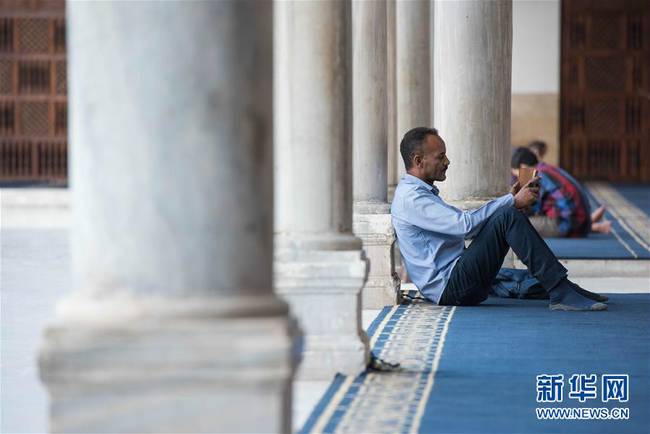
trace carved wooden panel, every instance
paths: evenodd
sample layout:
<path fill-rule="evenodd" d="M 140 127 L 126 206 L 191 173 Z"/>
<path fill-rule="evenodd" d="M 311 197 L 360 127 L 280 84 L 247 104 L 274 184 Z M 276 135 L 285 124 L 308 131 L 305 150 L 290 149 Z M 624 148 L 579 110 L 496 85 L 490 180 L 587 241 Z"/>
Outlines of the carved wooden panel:
<path fill-rule="evenodd" d="M 650 0 L 562 0 L 561 128 L 561 165 L 580 178 L 630 182 L 650 182 Z"/>
<path fill-rule="evenodd" d="M 33 180 L 63 182 L 67 181 L 67 93 L 65 31 L 65 4 L 63 0 L 0 0 L 0 181 Z"/>

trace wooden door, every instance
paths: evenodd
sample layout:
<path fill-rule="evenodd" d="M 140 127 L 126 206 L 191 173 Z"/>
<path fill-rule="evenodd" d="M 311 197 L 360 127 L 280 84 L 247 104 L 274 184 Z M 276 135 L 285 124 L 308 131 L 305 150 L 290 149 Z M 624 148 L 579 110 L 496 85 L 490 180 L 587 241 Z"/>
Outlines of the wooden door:
<path fill-rule="evenodd" d="M 0 182 L 17 181 L 44 181 L 62 183 L 67 182 L 67 84 L 65 30 L 65 4 L 63 0 L 0 0 Z"/>
<path fill-rule="evenodd" d="M 579 178 L 626 182 L 650 182 L 650 0 L 562 0 L 561 123 L 560 139 L 561 149 L 561 165 Z"/>

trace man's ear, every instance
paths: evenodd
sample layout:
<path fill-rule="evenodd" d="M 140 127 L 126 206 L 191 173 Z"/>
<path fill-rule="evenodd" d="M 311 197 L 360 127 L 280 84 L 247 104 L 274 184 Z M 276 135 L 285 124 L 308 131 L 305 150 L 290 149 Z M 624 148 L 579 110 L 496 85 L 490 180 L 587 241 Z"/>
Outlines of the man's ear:
<path fill-rule="evenodd" d="M 422 156 L 419 154 L 414 154 L 413 159 L 413 166 L 415 167 L 419 167 L 422 161 Z"/>

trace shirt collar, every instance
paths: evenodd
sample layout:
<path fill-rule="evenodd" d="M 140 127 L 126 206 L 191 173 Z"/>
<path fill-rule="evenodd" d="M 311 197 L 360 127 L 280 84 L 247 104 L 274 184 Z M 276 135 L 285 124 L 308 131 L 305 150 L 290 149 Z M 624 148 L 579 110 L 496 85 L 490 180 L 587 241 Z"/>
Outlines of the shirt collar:
<path fill-rule="evenodd" d="M 423 186 L 423 187 L 437 195 L 439 194 L 439 191 L 437 187 L 433 185 L 431 185 L 425 182 L 419 178 L 414 176 L 407 173 L 403 176 L 402 180 L 406 183 L 411 184 Z"/>

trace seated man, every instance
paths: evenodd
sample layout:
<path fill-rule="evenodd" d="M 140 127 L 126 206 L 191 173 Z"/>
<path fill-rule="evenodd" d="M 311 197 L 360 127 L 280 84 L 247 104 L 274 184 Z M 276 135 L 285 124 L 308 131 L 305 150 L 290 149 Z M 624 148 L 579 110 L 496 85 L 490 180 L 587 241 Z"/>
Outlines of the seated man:
<path fill-rule="evenodd" d="M 418 126 L 406 133 L 399 147 L 407 172 L 397 186 L 391 208 L 392 221 L 406 269 L 413 282 L 425 297 L 439 305 L 477 305 L 488 297 L 492 281 L 497 274 L 510 247 L 527 266 L 532 274 L 549 294 L 551 310 L 584 311 L 606 310 L 607 306 L 604 302 L 607 298 L 585 290 L 567 279 L 567 271 L 558 261 L 526 217 L 518 210 L 534 203 L 537 198 L 536 178 L 522 188 L 489 202 L 480 208 L 472 211 L 462 211 L 444 202 L 439 196 L 434 181 L 444 181 L 449 163 L 446 154 L 446 145 L 435 129 Z M 473 241 L 467 249 L 463 241 L 473 237 Z"/>
<path fill-rule="evenodd" d="M 543 237 L 586 237 L 590 231 L 594 232 L 607 233 L 611 230 L 611 221 L 600 221 L 603 217 L 605 210 L 602 206 L 592 213 L 587 194 L 583 186 L 568 173 L 560 168 L 539 161 L 536 155 L 530 148 L 532 144 L 528 148 L 522 147 L 514 149 L 511 160 L 511 171 L 515 176 L 520 168 L 536 167 L 540 180 L 540 187 L 539 198 L 528 213 L 532 224 Z"/>

